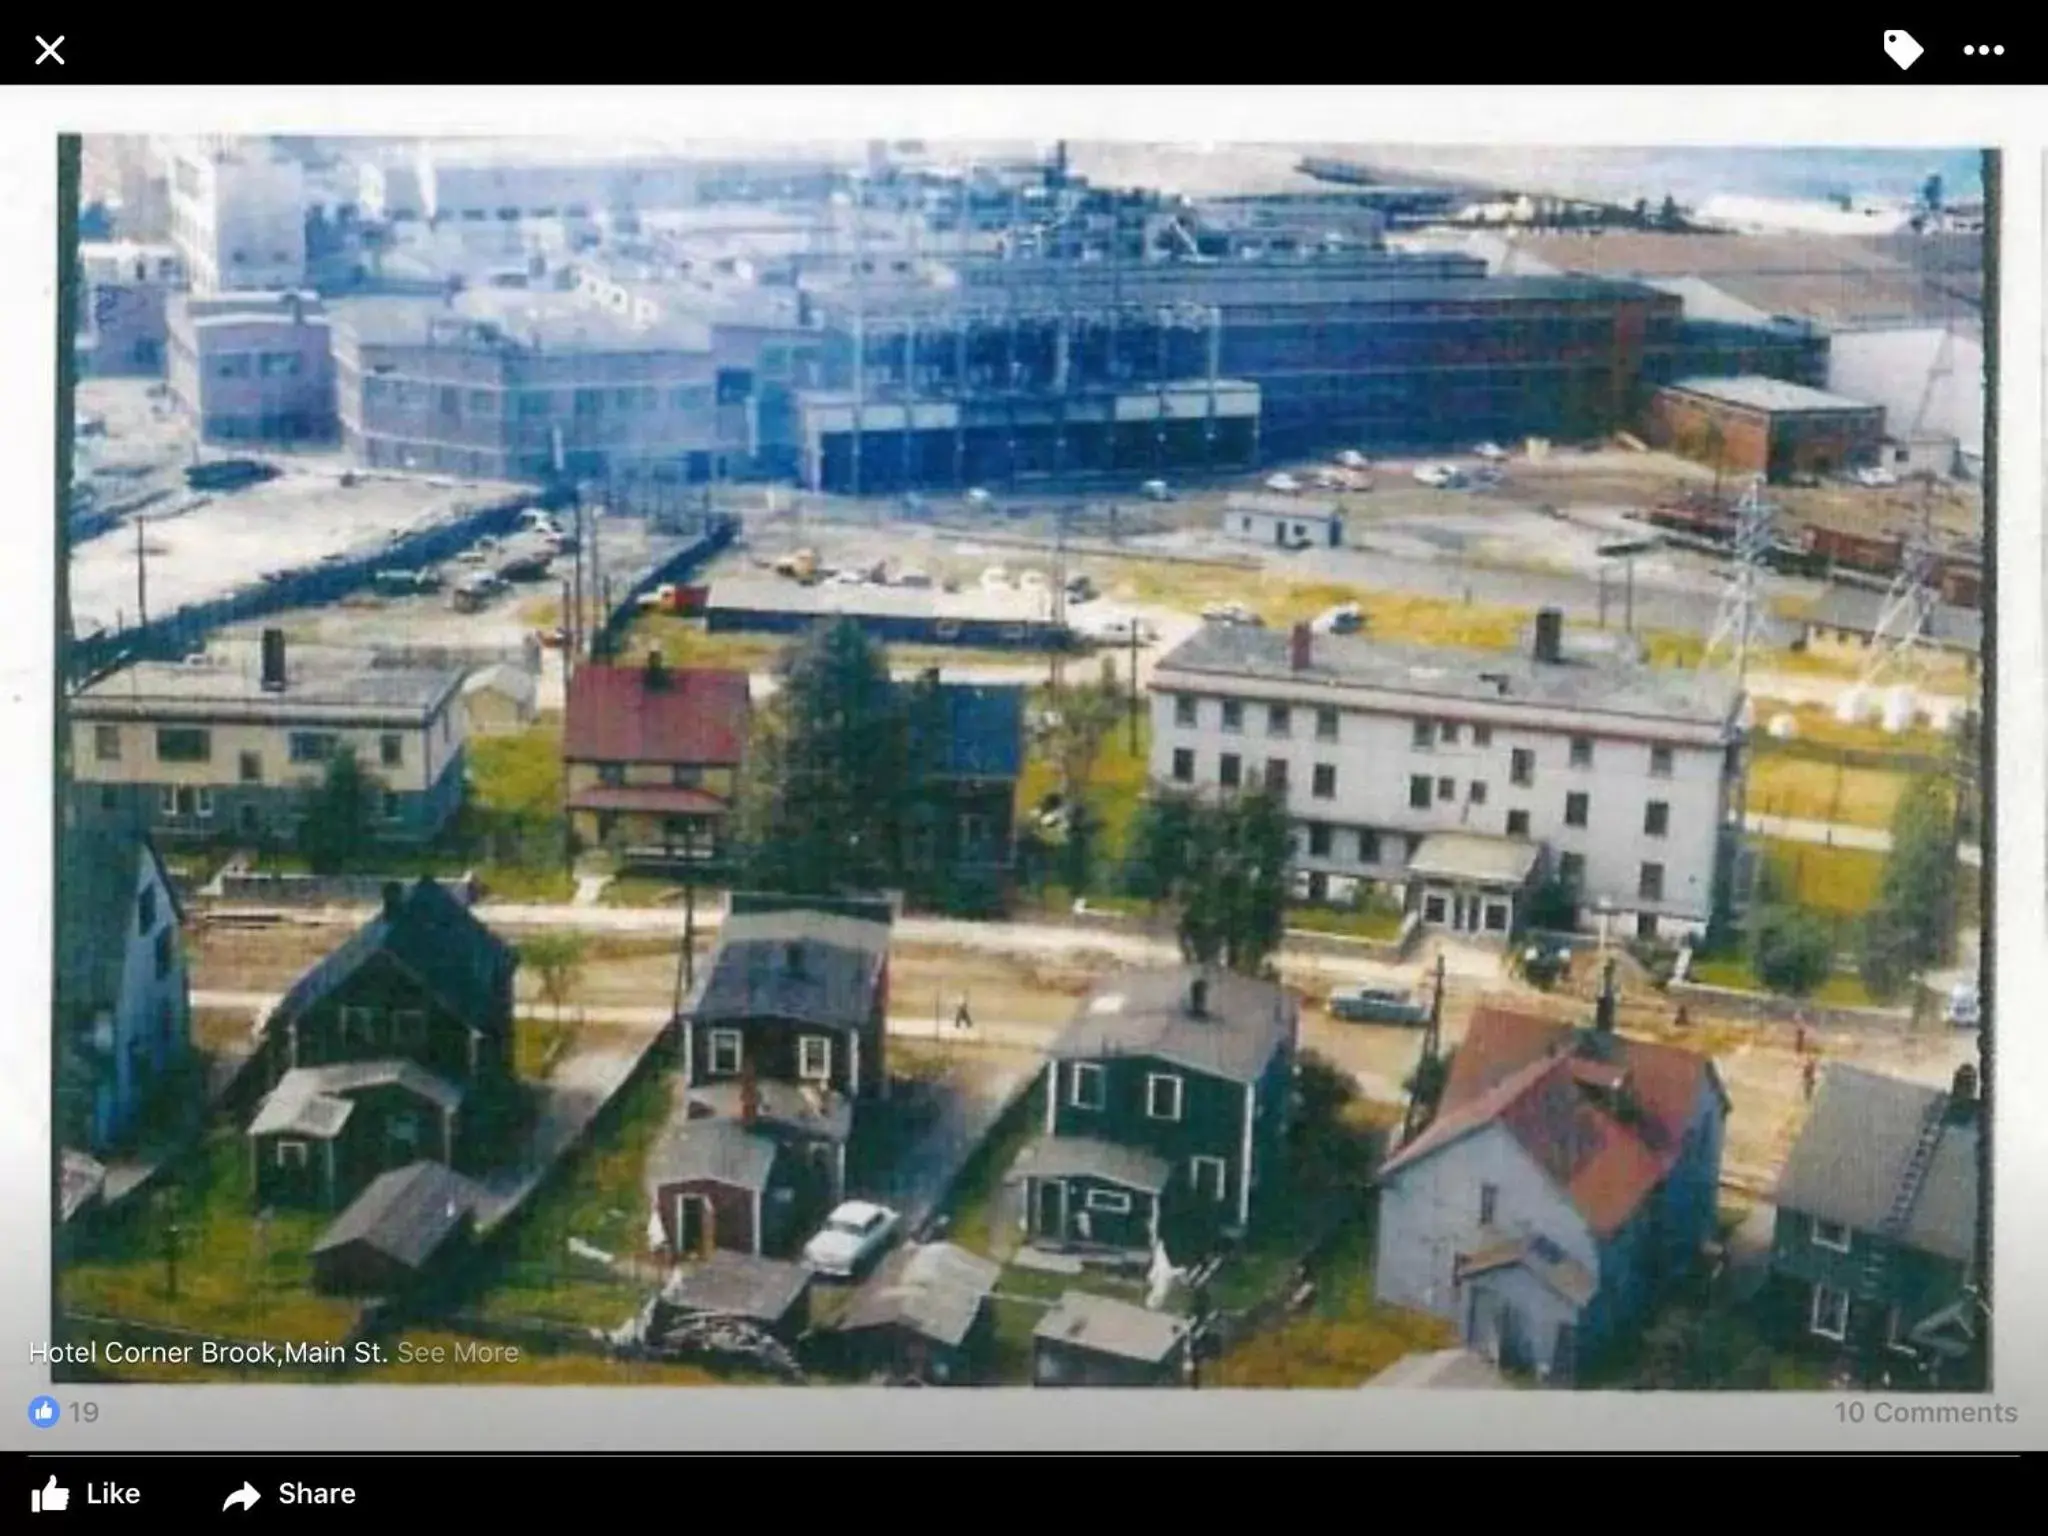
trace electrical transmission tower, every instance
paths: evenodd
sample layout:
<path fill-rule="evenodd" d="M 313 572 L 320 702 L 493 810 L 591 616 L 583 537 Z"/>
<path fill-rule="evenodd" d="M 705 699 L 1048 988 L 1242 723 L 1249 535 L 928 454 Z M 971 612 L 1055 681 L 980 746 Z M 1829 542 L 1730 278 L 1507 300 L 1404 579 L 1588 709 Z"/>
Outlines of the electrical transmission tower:
<path fill-rule="evenodd" d="M 1755 477 L 1736 506 L 1733 553 L 1735 565 L 1699 665 L 1705 668 L 1725 666 L 1735 674 L 1738 689 L 1745 685 L 1750 649 L 1756 638 L 1764 612 L 1763 577 L 1772 543 L 1775 508 L 1763 499 L 1763 478 Z"/>
<path fill-rule="evenodd" d="M 1858 683 L 1859 689 L 1869 689 L 1913 674 L 1925 659 L 1924 642 L 1939 599 L 1939 554 L 1934 541 L 1929 483 L 1923 479 L 1920 513 L 1914 530 L 1905 543 L 1899 570 L 1884 598 L 1870 640 L 1872 659 Z"/>

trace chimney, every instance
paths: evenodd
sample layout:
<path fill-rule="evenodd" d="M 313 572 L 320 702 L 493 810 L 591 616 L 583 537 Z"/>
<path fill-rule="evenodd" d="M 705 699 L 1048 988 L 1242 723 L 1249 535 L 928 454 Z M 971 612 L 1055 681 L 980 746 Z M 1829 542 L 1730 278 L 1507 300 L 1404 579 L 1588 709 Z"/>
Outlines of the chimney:
<path fill-rule="evenodd" d="M 1290 641 L 1290 667 L 1296 671 L 1306 670 L 1311 662 L 1312 630 L 1308 623 L 1297 623 L 1292 629 Z"/>
<path fill-rule="evenodd" d="M 645 671 L 645 686 L 650 691 L 663 689 L 667 686 L 669 679 L 662 652 L 657 648 L 648 653 Z"/>
<path fill-rule="evenodd" d="M 739 1086 L 739 1117 L 742 1125 L 751 1128 L 758 1122 L 760 1105 L 760 1093 L 753 1063 L 750 1059 L 743 1062 Z"/>
<path fill-rule="evenodd" d="M 1945 1116 L 1948 1123 L 1955 1125 L 1968 1124 L 1975 1119 L 1978 1106 L 1978 1073 L 1975 1066 L 1967 1062 L 1958 1066 L 1954 1074 Z"/>
<path fill-rule="evenodd" d="M 1188 1011 L 1191 1017 L 1206 1018 L 1208 1013 L 1208 1003 L 1209 983 L 1207 977 L 1198 975 L 1191 980 L 1188 991 Z"/>
<path fill-rule="evenodd" d="M 1558 608 L 1543 608 L 1536 614 L 1533 656 L 1538 663 L 1557 664 L 1562 661 L 1563 612 Z"/>
<path fill-rule="evenodd" d="M 261 635 L 261 688 L 268 692 L 283 692 L 287 685 L 285 632 L 278 628 L 266 628 Z"/>
<path fill-rule="evenodd" d="M 803 944 L 796 942 L 786 943 L 784 955 L 786 972 L 791 976 L 801 978 L 805 972 Z"/>
<path fill-rule="evenodd" d="M 384 883 L 382 890 L 383 913 L 389 919 L 395 920 L 399 915 L 404 904 L 405 892 L 403 885 L 396 881 Z"/>
<path fill-rule="evenodd" d="M 1609 957 L 1604 968 L 1601 992 L 1596 1006 L 1595 1029 L 1603 1035 L 1612 1033 L 1615 1027 L 1618 1000 L 1615 985 L 1616 962 Z"/>

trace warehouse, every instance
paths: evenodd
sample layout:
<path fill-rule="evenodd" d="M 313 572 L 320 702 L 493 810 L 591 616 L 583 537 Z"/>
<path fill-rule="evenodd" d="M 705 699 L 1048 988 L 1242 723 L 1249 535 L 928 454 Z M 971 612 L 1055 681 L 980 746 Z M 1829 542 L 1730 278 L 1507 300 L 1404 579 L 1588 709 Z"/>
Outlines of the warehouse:
<path fill-rule="evenodd" d="M 1859 587 L 1836 585 L 1830 586 L 1803 622 L 1803 648 L 1813 655 L 1868 664 L 1887 608 L 1887 594 Z M 1916 643 L 1934 651 L 1960 656 L 1973 673 L 1979 661 L 1983 626 L 1981 612 L 1942 601 L 1930 609 Z M 1896 625 L 1887 638 L 1895 640 L 1903 637 Z"/>
<path fill-rule="evenodd" d="M 1800 475 L 1830 475 L 1877 463 L 1884 438 L 1884 408 L 1799 385 L 1753 375 L 1727 379 L 1686 378 L 1659 390 L 1651 402 L 1648 435 L 1653 443 L 1731 473 L 1762 475 L 1778 484 Z"/>
<path fill-rule="evenodd" d="M 1337 548 L 1343 543 L 1343 519 L 1339 508 L 1332 502 L 1297 499 L 1289 496 L 1253 493 L 1231 493 L 1222 516 L 1222 532 L 1232 540 L 1279 548 Z"/>
<path fill-rule="evenodd" d="M 707 628 L 713 632 L 797 633 L 836 615 L 856 620 L 873 641 L 885 643 L 951 644 L 979 648 L 1063 649 L 1072 644 L 1072 631 L 1053 617 L 1051 596 L 1043 591 L 986 588 L 954 593 L 936 589 L 889 587 L 876 584 L 808 586 L 779 579 L 736 579 L 712 583 L 706 606 Z"/>

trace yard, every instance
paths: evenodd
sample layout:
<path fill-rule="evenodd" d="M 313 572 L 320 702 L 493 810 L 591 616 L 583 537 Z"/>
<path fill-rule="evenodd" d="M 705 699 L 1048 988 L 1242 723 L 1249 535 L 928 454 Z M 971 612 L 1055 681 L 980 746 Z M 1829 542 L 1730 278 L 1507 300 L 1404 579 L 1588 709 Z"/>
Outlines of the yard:
<path fill-rule="evenodd" d="M 1758 846 L 1784 880 L 1788 895 L 1796 903 L 1836 917 L 1858 917 L 1874 905 L 1882 880 L 1887 855 L 1873 851 L 1766 838 L 1758 840 Z"/>
<path fill-rule="evenodd" d="M 1847 766 L 1810 757 L 1772 751 L 1767 743 L 1759 741 L 1748 776 L 1746 808 L 1752 814 L 1794 820 L 1807 820 L 1881 829 L 1889 828 L 1898 802 L 1911 779 L 1905 772 Z"/>
<path fill-rule="evenodd" d="M 1382 942 L 1391 942 L 1398 938 L 1406 915 L 1396 904 L 1382 901 L 1351 909 L 1326 906 L 1301 905 L 1288 908 L 1285 921 L 1288 929 Z"/>
<path fill-rule="evenodd" d="M 1708 959 L 1695 958 L 1689 970 L 1689 978 L 1701 985 L 1753 992 L 1769 992 L 1756 976 L 1749 960 L 1741 955 Z M 1837 970 L 1808 999 L 1817 1004 L 1854 1008 L 1879 1008 L 1886 1005 L 1871 996 L 1857 975 Z"/>
<path fill-rule="evenodd" d="M 347 1301 L 318 1297 L 309 1289 L 309 1250 L 332 1219 L 331 1215 L 278 1210 L 260 1222 L 256 1217 L 248 1146 L 237 1128 L 222 1125 L 169 1174 L 162 1194 L 138 1197 L 134 1215 L 108 1223 L 91 1254 L 66 1266 L 58 1276 L 59 1303 L 66 1312 L 177 1328 L 224 1340 L 274 1338 L 341 1341 L 355 1324 L 357 1309 Z"/>
<path fill-rule="evenodd" d="M 1809 703 L 1796 704 L 1759 696 L 1753 700 L 1756 719 L 1765 725 L 1781 716 L 1790 716 L 1793 740 L 1818 746 L 1837 747 L 1896 754 L 1902 757 L 1947 758 L 1954 744 L 1950 735 L 1919 723 L 1897 733 L 1886 732 L 1879 723 L 1844 723 L 1826 706 Z M 1759 739 L 1759 748 L 1769 750 L 1769 742 Z"/>
<path fill-rule="evenodd" d="M 636 1260 L 645 1254 L 648 1208 L 642 1182 L 648 1153 L 672 1105 L 668 1079 L 652 1071 L 623 1092 L 586 1143 L 564 1161 L 550 1183 L 510 1225 L 504 1256 L 488 1270 L 487 1290 L 473 1303 L 482 1316 L 506 1322 L 537 1322 L 610 1329 L 624 1322 L 644 1300 L 648 1287 L 612 1273 L 600 1262 L 570 1250 L 571 1238 L 622 1260 Z"/>

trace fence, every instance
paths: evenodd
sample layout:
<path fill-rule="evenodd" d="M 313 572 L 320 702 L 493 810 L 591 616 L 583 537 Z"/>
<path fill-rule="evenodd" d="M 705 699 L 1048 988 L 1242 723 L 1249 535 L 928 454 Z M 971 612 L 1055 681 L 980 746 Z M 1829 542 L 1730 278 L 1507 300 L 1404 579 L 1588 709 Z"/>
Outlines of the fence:
<path fill-rule="evenodd" d="M 648 570 L 625 591 L 608 614 L 595 638 L 595 649 L 608 654 L 638 615 L 640 600 L 665 584 L 682 582 L 733 541 L 741 526 L 739 518 L 727 515 L 714 515 L 703 518 L 702 531 L 678 552 Z"/>
<path fill-rule="evenodd" d="M 1775 995 L 1674 980 L 1667 988 L 1667 995 L 1678 1003 L 1748 1019 L 1847 1028 L 1881 1027 L 1895 1029 L 1909 1027 L 1916 1016 L 1911 1008 L 1866 1008 L 1826 1004 Z"/>

